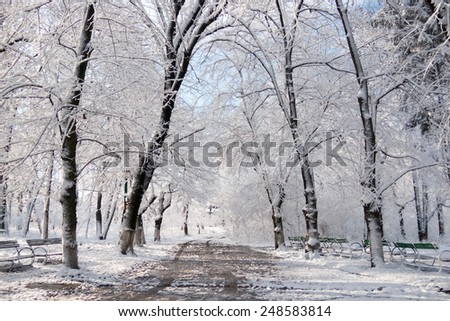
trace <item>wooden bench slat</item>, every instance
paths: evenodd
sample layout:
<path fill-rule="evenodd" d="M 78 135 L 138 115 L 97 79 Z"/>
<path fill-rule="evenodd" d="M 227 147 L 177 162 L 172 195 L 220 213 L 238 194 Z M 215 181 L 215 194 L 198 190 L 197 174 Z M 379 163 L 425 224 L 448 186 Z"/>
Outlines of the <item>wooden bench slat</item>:
<path fill-rule="evenodd" d="M 422 249 L 429 249 L 438 250 L 438 246 L 433 243 L 413 243 L 414 246 L 417 250 Z"/>
<path fill-rule="evenodd" d="M 0 249 L 16 248 L 20 246 L 18 242 L 14 240 L 7 240 L 5 241 L 0 241 Z"/>
<path fill-rule="evenodd" d="M 415 247 L 413 243 L 396 242 L 394 242 L 394 245 L 397 247 L 405 249 L 411 249 L 415 250 Z"/>
<path fill-rule="evenodd" d="M 30 239 L 26 241 L 29 244 L 27 245 L 33 246 L 52 245 L 57 245 L 62 243 L 62 239 L 60 238 L 50 238 L 48 239 Z"/>

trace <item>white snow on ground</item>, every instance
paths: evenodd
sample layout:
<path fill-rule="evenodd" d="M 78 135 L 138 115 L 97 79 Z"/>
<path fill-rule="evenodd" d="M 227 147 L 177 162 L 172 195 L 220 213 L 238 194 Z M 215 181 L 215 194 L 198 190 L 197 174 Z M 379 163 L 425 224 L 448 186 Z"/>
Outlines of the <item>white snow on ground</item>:
<path fill-rule="evenodd" d="M 275 300 L 292 300 L 294 296 L 296 300 L 450 300 L 450 295 L 444 292 L 450 290 L 450 274 L 435 272 L 420 271 L 398 264 L 388 264 L 383 268 L 374 269 L 369 267 L 367 257 L 356 259 L 329 256 L 306 260 L 302 259 L 302 255 L 292 250 L 276 252 L 282 258 L 278 263 L 281 273 L 272 280 L 263 280 L 259 282 L 271 287 L 270 299 Z M 282 295 L 287 291 L 279 291 L 289 288 L 290 298 Z M 273 283 L 278 284 L 274 289 Z"/>
<path fill-rule="evenodd" d="M 32 264 L 34 268 L 15 271 L 0 271 L 0 300 L 39 300 L 46 299 L 42 296 L 46 292 L 39 289 L 30 289 L 25 286 L 30 283 L 70 283 L 74 279 L 101 285 L 113 285 L 119 282 L 117 277 L 128 270 L 134 265 L 140 262 L 170 259 L 172 254 L 177 249 L 177 243 L 169 240 L 161 243 L 151 243 L 141 248 L 136 249 L 139 256 L 135 257 L 120 254 L 116 243 L 97 241 L 92 241 L 88 243 L 81 243 L 79 246 L 79 254 L 80 270 L 67 269 L 60 264 L 48 264 L 44 265 L 37 263 Z"/>
<path fill-rule="evenodd" d="M 450 274 L 441 272 L 420 271 L 397 264 L 387 264 L 385 268 L 371 269 L 367 257 L 355 259 L 327 256 L 305 261 L 301 252 L 291 248 L 275 251 L 267 245 L 263 247 L 259 244 L 252 247 L 258 250 L 269 252 L 280 258 L 273 260 L 276 268 L 270 275 L 245 275 L 251 287 L 257 290 L 263 300 L 450 300 Z M 225 238 L 219 231 L 212 229 L 208 232 L 188 237 L 166 239 L 159 243 L 150 242 L 142 248 L 137 248 L 138 257 L 123 256 L 119 253 L 116 242 L 91 240 L 81 243 L 79 247 L 80 270 L 71 270 L 58 265 L 47 265 L 35 264 L 32 269 L 6 272 L 0 270 L 0 300 L 50 300 L 49 293 L 37 287 L 31 287 L 26 285 L 40 283 L 70 284 L 73 280 L 107 286 L 118 284 L 120 274 L 127 271 L 140 262 L 167 260 L 174 258 L 179 244 L 192 240 L 213 240 L 214 242 L 235 243 Z"/>

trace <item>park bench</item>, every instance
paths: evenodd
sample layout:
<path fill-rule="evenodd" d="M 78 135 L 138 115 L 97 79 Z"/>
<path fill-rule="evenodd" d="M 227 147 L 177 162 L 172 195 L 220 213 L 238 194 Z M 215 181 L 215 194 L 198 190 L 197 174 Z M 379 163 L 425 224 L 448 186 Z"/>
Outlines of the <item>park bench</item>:
<path fill-rule="evenodd" d="M 61 246 L 62 242 L 62 238 L 50 238 L 48 239 L 29 239 L 25 242 L 33 249 L 35 256 L 38 261 L 42 263 L 57 262 L 61 262 L 62 252 Z M 57 260 L 52 260 L 55 256 Z"/>
<path fill-rule="evenodd" d="M 300 236 L 289 236 L 288 239 L 293 248 L 295 248 L 300 249 L 305 248 L 307 240 L 306 241 L 306 237 Z"/>
<path fill-rule="evenodd" d="M 307 241 L 307 237 L 303 236 L 290 236 L 288 238 L 292 246 L 296 248 L 300 248 L 301 249 L 306 247 Z M 328 249 L 331 245 L 332 244 L 328 242 L 328 238 L 319 238 L 319 242 L 321 243 L 321 249 L 324 250 L 322 249 L 328 250 Z"/>
<path fill-rule="evenodd" d="M 323 255 L 325 252 L 332 255 L 341 256 L 345 257 L 352 258 L 360 257 L 363 252 L 363 248 L 361 244 L 357 242 L 350 242 L 344 238 L 340 238 L 320 237 L 319 241 L 321 245 L 320 251 Z M 300 236 L 296 236 L 294 237 L 290 237 L 288 238 L 293 247 L 301 248 L 305 248 L 307 240 L 306 237 Z"/>
<path fill-rule="evenodd" d="M 9 270 L 18 267 L 27 266 L 31 266 L 34 262 L 35 257 L 33 249 L 29 247 L 21 247 L 17 240 L 2 240 L 0 243 L 0 269 L 4 269 Z"/>
<path fill-rule="evenodd" d="M 345 238 L 328 238 L 330 237 L 324 239 L 331 250 L 331 255 L 337 255 L 349 258 L 356 258 L 361 256 L 363 252 L 363 246 L 358 242 L 351 242 Z"/>
<path fill-rule="evenodd" d="M 440 271 L 446 270 L 444 271 L 450 272 L 450 250 L 441 250 L 439 256 Z"/>
<path fill-rule="evenodd" d="M 438 261 L 439 269 L 446 267 L 447 263 L 450 263 L 450 250 L 440 250 L 436 243 L 416 243 L 394 242 L 394 247 L 391 252 L 391 260 L 394 262 L 399 260 L 403 263 L 413 264 L 420 267 L 422 265 L 435 266 Z"/>
<path fill-rule="evenodd" d="M 321 237 L 320 236 L 319 241 L 321 245 L 321 249 L 326 252 L 330 254 L 336 253 L 335 252 L 335 250 L 333 248 L 334 238 L 325 237 Z"/>

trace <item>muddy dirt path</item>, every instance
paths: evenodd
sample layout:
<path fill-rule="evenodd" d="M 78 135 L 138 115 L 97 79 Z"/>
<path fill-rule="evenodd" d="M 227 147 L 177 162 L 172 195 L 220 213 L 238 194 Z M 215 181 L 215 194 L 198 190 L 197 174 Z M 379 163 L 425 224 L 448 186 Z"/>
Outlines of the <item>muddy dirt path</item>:
<path fill-rule="evenodd" d="M 274 264 L 276 258 L 266 252 L 258 251 L 247 246 L 218 244 L 211 241 L 206 242 L 189 242 L 181 244 L 172 260 L 144 262 L 134 266 L 131 270 L 117 277 L 118 283 L 110 285 L 96 285 L 85 281 L 78 286 L 72 283 L 70 288 L 66 288 L 62 285 L 55 289 L 49 284 L 35 284 L 36 288 L 51 291 L 54 295 L 48 299 L 59 300 L 63 299 L 76 300 L 130 300 L 134 301 L 145 300 L 220 300 L 259 300 L 256 291 L 250 280 L 245 278 L 249 275 L 262 278 L 272 275 L 275 269 Z"/>
<path fill-rule="evenodd" d="M 131 274 L 136 281 L 144 283 L 150 281 L 157 281 L 157 285 L 136 295 L 133 300 L 146 299 L 167 300 L 251 300 L 256 298 L 248 281 L 244 276 L 255 274 L 261 275 L 270 274 L 273 269 L 273 262 L 274 258 L 267 253 L 259 252 L 245 246 L 231 245 L 221 245 L 209 242 L 203 243 L 193 243 L 189 242 L 181 245 L 173 260 L 161 262 L 149 262 L 136 268 Z"/>

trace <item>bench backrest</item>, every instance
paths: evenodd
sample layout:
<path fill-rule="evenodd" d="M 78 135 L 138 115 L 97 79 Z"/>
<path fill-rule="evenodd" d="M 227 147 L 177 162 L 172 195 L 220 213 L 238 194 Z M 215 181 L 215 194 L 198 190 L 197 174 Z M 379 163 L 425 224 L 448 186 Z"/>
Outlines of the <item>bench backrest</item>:
<path fill-rule="evenodd" d="M 394 242 L 394 245 L 397 247 L 402 248 L 406 248 L 416 250 L 438 250 L 438 246 L 436 244 L 432 243 L 408 243 L 398 242 Z"/>
<path fill-rule="evenodd" d="M 7 240 L 3 241 L 0 241 L 0 249 L 4 249 L 15 248 L 21 247 L 20 246 L 16 240 Z"/>
<path fill-rule="evenodd" d="M 394 242 L 394 245 L 399 248 L 406 248 L 415 250 L 416 249 L 413 243 L 396 242 Z"/>
<path fill-rule="evenodd" d="M 303 237 L 295 236 L 289 236 L 288 239 L 294 241 L 303 241 L 304 238 Z"/>
<path fill-rule="evenodd" d="M 436 244 L 432 243 L 414 243 L 414 247 L 419 250 L 420 249 L 429 249 L 438 250 L 438 246 Z"/>
<path fill-rule="evenodd" d="M 363 246 L 366 247 L 370 246 L 370 241 L 368 239 L 364 239 L 366 240 L 363 240 Z M 390 245 L 388 241 L 383 239 L 382 241 L 382 245 L 385 246 L 389 247 Z"/>
<path fill-rule="evenodd" d="M 51 238 L 47 239 L 30 239 L 26 241 L 29 246 L 35 246 L 50 245 L 54 245 L 61 244 L 62 242 L 61 238 Z"/>

